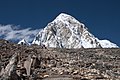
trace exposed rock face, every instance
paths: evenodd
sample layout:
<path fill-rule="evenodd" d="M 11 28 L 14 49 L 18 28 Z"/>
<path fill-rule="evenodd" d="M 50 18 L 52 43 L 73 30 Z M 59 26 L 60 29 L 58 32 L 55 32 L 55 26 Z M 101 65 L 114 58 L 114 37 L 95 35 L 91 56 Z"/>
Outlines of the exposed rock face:
<path fill-rule="evenodd" d="M 85 48 L 77 49 L 67 49 L 51 48 L 43 49 L 43 47 L 34 45 L 29 46 L 14 44 L 7 41 L 1 40 L 0 41 L 0 72 L 3 73 L 3 69 L 6 70 L 8 65 L 14 66 L 16 63 L 17 68 L 12 69 L 12 66 L 11 68 L 12 73 L 10 72 L 12 74 L 14 73 L 15 75 L 11 77 L 12 76 L 8 76 L 9 80 L 52 80 L 61 80 L 59 79 L 68 80 L 95 80 L 99 79 L 108 80 L 110 79 L 115 80 L 119 80 L 120 78 L 120 50 L 119 48 L 113 49 L 114 48 L 108 49 L 100 49 L 102 48 L 96 49 L 83 49 Z M 0 80 L 2 80 L 3 76 L 4 75 L 0 75 Z M 14 57 L 15 55 L 18 57 L 16 58 Z M 11 61 L 13 62 L 11 65 Z M 13 64 L 14 62 L 15 60 L 15 64 Z M 19 54 L 16 55 L 16 54 L 17 53 Z M 27 64 L 26 62 L 27 60 Z"/>
<path fill-rule="evenodd" d="M 16 72 L 18 60 L 18 58 L 17 60 L 18 56 L 19 55 L 15 54 L 10 58 L 9 62 L 5 68 L 5 70 L 3 66 L 2 68 L 1 73 L 1 79 L 3 80 L 7 80 L 11 79 L 12 80 L 16 80 L 20 78 L 17 74 Z M 14 78 L 12 77 L 15 76 Z"/>
<path fill-rule="evenodd" d="M 87 27 L 82 23 L 78 21 L 73 17 L 69 15 L 62 13 L 58 16 L 57 16 L 55 20 L 51 22 L 43 29 L 39 32 L 33 41 L 32 45 L 33 44 L 44 45 L 47 47 L 62 48 L 70 48 L 68 49 L 75 48 L 108 48 L 119 47 L 116 44 L 112 43 L 107 40 L 106 41 L 104 40 L 102 41 L 97 38 L 92 34 L 88 31 Z"/>

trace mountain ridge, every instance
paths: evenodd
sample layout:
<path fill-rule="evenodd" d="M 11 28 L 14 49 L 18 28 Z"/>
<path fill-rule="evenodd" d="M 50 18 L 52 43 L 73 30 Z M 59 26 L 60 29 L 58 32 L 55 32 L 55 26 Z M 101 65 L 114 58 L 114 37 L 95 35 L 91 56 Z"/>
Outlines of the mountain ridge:
<path fill-rule="evenodd" d="M 89 32 L 87 27 L 82 23 L 77 20 L 73 17 L 67 14 L 63 13 L 59 14 L 52 22 L 48 23 L 48 24 L 45 28 L 40 31 L 34 39 L 32 43 L 33 44 L 42 45 L 46 45 L 44 46 L 49 47 L 66 48 L 83 48 L 81 47 L 86 48 L 114 48 L 118 47 L 117 45 L 107 40 L 100 40 L 94 36 L 94 35 Z"/>

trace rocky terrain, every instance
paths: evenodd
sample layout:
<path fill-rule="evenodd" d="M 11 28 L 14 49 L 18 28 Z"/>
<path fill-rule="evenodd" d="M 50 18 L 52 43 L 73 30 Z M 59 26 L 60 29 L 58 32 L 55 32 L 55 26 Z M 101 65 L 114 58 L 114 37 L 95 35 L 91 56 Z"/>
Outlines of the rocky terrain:
<path fill-rule="evenodd" d="M 47 48 L 44 46 L 40 46 L 34 45 L 28 46 L 16 44 L 9 42 L 5 40 L 0 40 L 0 80 L 120 80 L 120 50 L 119 48 L 115 48 L 105 49 L 100 48 L 88 49 L 90 48 L 84 49 L 85 48 L 77 49 L 67 49 L 51 48 Z"/>

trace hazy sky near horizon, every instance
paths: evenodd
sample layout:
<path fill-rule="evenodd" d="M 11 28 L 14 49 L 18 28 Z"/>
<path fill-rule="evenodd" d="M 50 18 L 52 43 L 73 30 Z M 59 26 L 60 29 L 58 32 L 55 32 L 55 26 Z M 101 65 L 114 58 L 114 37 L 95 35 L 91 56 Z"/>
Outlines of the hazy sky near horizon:
<path fill-rule="evenodd" d="M 88 28 L 91 33 L 100 39 L 108 39 L 113 42 L 120 46 L 120 0 L 0 0 L 0 23 L 1 25 L 10 25 L 10 24 L 14 25 L 18 27 L 24 31 L 24 29 L 28 29 L 25 31 L 31 31 L 28 33 L 32 33 L 32 30 L 34 33 L 32 34 L 36 34 L 38 30 L 36 29 L 40 29 L 43 28 L 50 22 L 55 19 L 55 17 L 59 15 L 61 13 L 66 13 L 71 15 L 81 22 L 83 22 Z M 14 33 L 12 33 L 6 33 L 9 34 L 4 36 L 11 36 L 9 35 Z M 24 33 L 22 33 L 21 39 L 24 35 Z M 17 32 L 21 32 L 21 30 L 17 30 Z M 4 28 L 2 26 L 1 30 L 0 31 Z M 11 37 L 7 37 L 6 39 L 10 38 Z M 2 34 L 6 34 L 4 33 L 6 32 L 2 33 Z M 7 30 L 7 27 L 5 26 Z M 15 30 L 14 34 L 16 32 Z M 1 34 L 1 31 L 0 33 Z"/>

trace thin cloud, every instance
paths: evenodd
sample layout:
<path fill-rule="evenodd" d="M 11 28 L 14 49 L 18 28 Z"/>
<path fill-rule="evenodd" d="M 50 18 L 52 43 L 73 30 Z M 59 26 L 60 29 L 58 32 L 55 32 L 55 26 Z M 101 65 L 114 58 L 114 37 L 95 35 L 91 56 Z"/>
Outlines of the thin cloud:
<path fill-rule="evenodd" d="M 18 41 L 22 39 L 26 39 L 26 41 L 31 42 L 36 34 L 38 33 L 40 29 L 33 30 L 30 28 L 23 29 L 19 29 L 20 26 L 6 25 L 0 25 L 0 38 L 2 38 L 8 40 L 13 40 Z"/>

